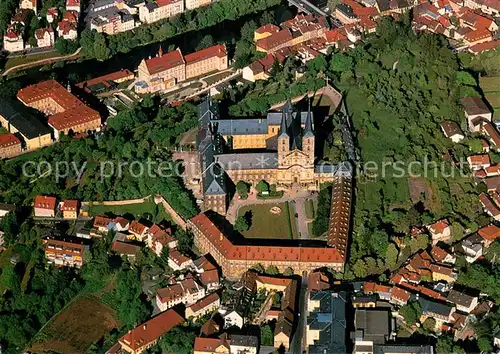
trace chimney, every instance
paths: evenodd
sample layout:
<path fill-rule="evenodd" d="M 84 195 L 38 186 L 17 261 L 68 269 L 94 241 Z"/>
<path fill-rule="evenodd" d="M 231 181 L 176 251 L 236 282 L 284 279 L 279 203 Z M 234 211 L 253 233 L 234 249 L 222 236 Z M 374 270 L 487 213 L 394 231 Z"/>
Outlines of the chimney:
<path fill-rule="evenodd" d="M 223 234 L 224 233 L 220 232 L 220 241 L 224 240 L 223 239 Z"/>
<path fill-rule="evenodd" d="M 146 330 L 147 327 L 145 323 L 143 326 L 143 330 Z"/>

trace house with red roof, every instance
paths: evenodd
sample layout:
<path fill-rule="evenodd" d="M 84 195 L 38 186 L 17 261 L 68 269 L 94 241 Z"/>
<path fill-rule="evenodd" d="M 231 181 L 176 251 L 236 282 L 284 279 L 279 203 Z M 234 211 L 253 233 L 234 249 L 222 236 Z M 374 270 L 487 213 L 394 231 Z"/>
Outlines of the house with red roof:
<path fill-rule="evenodd" d="M 181 253 L 175 248 L 169 251 L 168 262 L 169 267 L 173 270 L 176 271 L 181 271 L 192 267 L 194 262 L 190 259 L 192 258 L 187 257 Z"/>
<path fill-rule="evenodd" d="M 481 236 L 484 241 L 484 243 L 483 243 L 486 248 L 490 246 L 495 241 L 500 238 L 500 228 L 494 224 L 490 224 L 490 225 L 480 228 L 478 231 L 479 236 Z"/>
<path fill-rule="evenodd" d="M 147 233 L 149 229 L 147 226 L 135 220 L 130 223 L 130 225 L 128 231 L 139 241 L 143 241 L 147 237 Z"/>
<path fill-rule="evenodd" d="M 391 297 L 390 302 L 397 305 L 402 306 L 406 305 L 410 298 L 411 294 L 406 290 L 399 287 L 393 287 L 391 293 Z"/>
<path fill-rule="evenodd" d="M 496 220 L 499 221 L 500 219 L 500 209 L 492 200 L 486 193 L 481 193 L 480 196 L 480 201 L 483 207 L 484 211 Z"/>
<path fill-rule="evenodd" d="M 62 213 L 63 211 L 63 218 L 66 219 L 73 220 L 77 219 L 78 215 L 79 207 L 79 201 L 77 200 L 65 200 L 62 202 L 61 209 Z"/>
<path fill-rule="evenodd" d="M 127 332 L 124 336 L 119 339 L 119 344 L 121 345 L 121 349 L 130 354 L 139 354 L 157 343 L 158 339 L 163 335 L 172 329 L 172 328 L 181 324 L 186 320 L 173 309 L 162 313 L 133 329 Z"/>
<path fill-rule="evenodd" d="M 201 286 L 197 282 L 192 275 L 188 275 L 186 278 L 176 283 L 165 288 L 158 289 L 156 295 L 156 303 L 160 311 L 164 311 L 180 303 L 182 303 L 189 306 L 206 296 L 206 290 Z"/>
<path fill-rule="evenodd" d="M 55 217 L 56 210 L 56 206 L 57 202 L 55 197 L 45 196 L 39 195 L 35 197 L 33 207 L 34 205 L 34 217 Z"/>
<path fill-rule="evenodd" d="M 488 154 L 479 154 L 481 155 L 476 155 L 468 156 L 467 159 L 469 166 L 471 170 L 478 170 L 485 169 L 491 166 L 490 159 Z"/>
<path fill-rule="evenodd" d="M 224 338 L 212 338 L 196 337 L 194 344 L 194 354 L 230 354 L 230 342 Z"/>
<path fill-rule="evenodd" d="M 448 220 L 446 219 L 442 219 L 428 226 L 427 227 L 428 230 L 431 236 L 433 245 L 434 245 L 441 241 L 442 242 L 446 242 L 450 240 L 451 238 L 451 225 L 450 225 Z"/>
<path fill-rule="evenodd" d="M 55 41 L 55 33 L 52 27 L 48 26 L 50 27 L 44 28 L 40 28 L 35 30 L 35 37 L 37 41 L 37 47 L 42 48 L 51 47 L 54 45 Z"/>
<path fill-rule="evenodd" d="M 23 26 L 17 26 L 14 24 L 10 24 L 12 25 L 8 25 L 7 29 L 4 34 L 3 39 L 3 46 L 4 50 L 11 52 L 15 52 L 24 50 L 24 42 L 23 38 L 24 28 Z"/>
<path fill-rule="evenodd" d="M 0 135 L 0 159 L 11 158 L 20 155 L 22 151 L 22 147 L 21 140 L 13 134 L 9 133 Z"/>
<path fill-rule="evenodd" d="M 109 226 L 112 221 L 113 220 L 109 218 L 104 216 L 96 216 L 94 220 L 93 227 L 93 232 L 95 236 L 99 236 L 103 234 L 107 234 L 109 231 Z"/>
<path fill-rule="evenodd" d="M 186 308 L 185 315 L 186 318 L 195 321 L 201 317 L 218 309 L 221 304 L 219 295 L 217 293 L 213 293 L 191 305 Z"/>
<path fill-rule="evenodd" d="M 185 9 L 184 0 L 155 0 L 155 1 L 147 3 L 143 6 L 139 6 L 139 18 L 141 22 L 145 24 L 149 24 L 183 13 Z"/>
<path fill-rule="evenodd" d="M 69 11 L 74 11 L 78 13 L 80 13 L 81 9 L 81 1 L 79 0 L 66 0 L 66 10 Z"/>
<path fill-rule="evenodd" d="M 171 228 L 163 229 L 159 226 L 155 224 L 148 230 L 147 237 L 147 244 L 150 249 L 158 256 L 162 254 L 164 247 L 172 249 L 177 247 L 177 241 L 172 235 Z"/>
<path fill-rule="evenodd" d="M 58 8 L 54 7 L 50 7 L 52 8 L 47 9 L 46 18 L 48 23 L 52 23 L 57 19 L 59 15 L 59 11 Z"/>
<path fill-rule="evenodd" d="M 454 264 L 456 261 L 456 257 L 451 253 L 447 251 L 436 245 L 434 245 L 431 249 L 430 253 L 435 262 L 439 263 L 443 263 Z"/>

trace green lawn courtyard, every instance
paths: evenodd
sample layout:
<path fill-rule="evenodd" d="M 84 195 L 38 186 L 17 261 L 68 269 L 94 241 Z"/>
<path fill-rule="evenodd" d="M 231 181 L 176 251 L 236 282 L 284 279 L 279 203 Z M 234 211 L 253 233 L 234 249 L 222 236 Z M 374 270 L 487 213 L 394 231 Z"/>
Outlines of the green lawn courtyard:
<path fill-rule="evenodd" d="M 246 212 L 251 211 L 252 215 L 252 221 L 250 229 L 246 232 L 242 232 L 243 236 L 247 238 L 274 239 L 297 239 L 297 230 L 293 206 L 286 202 L 284 203 L 254 205 L 244 206 L 239 209 L 238 215 L 245 215 Z M 277 214 L 272 213 L 271 210 L 274 206 L 282 210 Z"/>

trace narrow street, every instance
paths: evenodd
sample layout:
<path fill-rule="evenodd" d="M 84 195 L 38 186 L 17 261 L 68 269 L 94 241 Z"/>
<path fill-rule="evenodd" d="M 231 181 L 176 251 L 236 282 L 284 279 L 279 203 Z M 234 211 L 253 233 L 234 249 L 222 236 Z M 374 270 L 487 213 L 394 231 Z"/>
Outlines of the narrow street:
<path fill-rule="evenodd" d="M 305 348 L 306 342 L 306 330 L 305 330 L 307 323 L 307 303 L 308 291 L 307 287 L 308 283 L 308 279 L 307 272 L 303 272 L 298 305 L 299 309 L 297 315 L 297 324 L 293 338 L 290 350 L 291 354 L 302 354 L 302 352 Z"/>

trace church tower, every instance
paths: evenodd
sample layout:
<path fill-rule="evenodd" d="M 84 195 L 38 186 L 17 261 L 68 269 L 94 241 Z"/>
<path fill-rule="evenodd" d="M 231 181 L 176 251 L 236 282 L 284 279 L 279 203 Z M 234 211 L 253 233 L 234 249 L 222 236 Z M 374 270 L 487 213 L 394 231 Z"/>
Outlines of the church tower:
<path fill-rule="evenodd" d="M 312 115 L 310 104 L 309 105 L 305 125 L 304 131 L 302 139 L 302 150 L 308 157 L 308 162 L 309 166 L 314 164 L 315 142 L 315 137 L 312 126 L 313 120 L 313 113 Z"/>
<path fill-rule="evenodd" d="M 277 138 L 278 142 L 278 166 L 283 166 L 283 163 L 286 156 L 290 151 L 290 137 L 288 133 L 287 124 L 287 120 L 288 110 L 286 105 L 283 110 L 279 133 Z"/>

